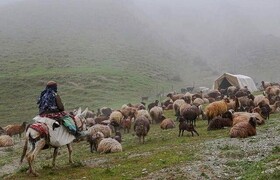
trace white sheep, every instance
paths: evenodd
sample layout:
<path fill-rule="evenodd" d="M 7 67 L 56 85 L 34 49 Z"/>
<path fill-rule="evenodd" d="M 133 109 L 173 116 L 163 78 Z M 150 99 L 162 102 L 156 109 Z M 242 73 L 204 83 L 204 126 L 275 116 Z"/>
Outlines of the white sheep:
<path fill-rule="evenodd" d="M 104 138 L 104 134 L 101 132 L 97 132 L 99 133 L 96 133 L 94 137 L 93 137 L 96 142 L 97 146 L 97 152 L 101 153 L 99 154 L 106 153 L 111 153 L 118 152 L 122 152 L 122 145 L 116 140 L 112 138 Z"/>
<path fill-rule="evenodd" d="M 150 111 L 150 115 L 152 119 L 153 122 L 157 123 L 161 123 L 165 118 L 163 115 L 163 110 L 162 108 L 158 106 L 154 106 Z"/>
<path fill-rule="evenodd" d="M 13 138 L 11 136 L 7 135 L 1 135 L 0 138 L 0 147 L 13 146 L 14 144 Z"/>

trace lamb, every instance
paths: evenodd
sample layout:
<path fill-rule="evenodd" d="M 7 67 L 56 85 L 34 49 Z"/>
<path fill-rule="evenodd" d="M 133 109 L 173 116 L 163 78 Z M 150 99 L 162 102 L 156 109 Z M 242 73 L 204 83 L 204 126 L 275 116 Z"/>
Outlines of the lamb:
<path fill-rule="evenodd" d="M 191 132 L 191 133 L 193 137 L 193 132 L 194 132 L 199 136 L 198 132 L 194 129 L 194 126 L 190 123 L 186 123 L 185 119 L 182 117 L 180 117 L 179 120 L 180 124 L 179 125 L 179 133 L 178 137 L 183 136 L 183 133 L 185 130 Z"/>
<path fill-rule="evenodd" d="M 129 117 L 127 118 L 126 118 L 122 121 L 121 126 L 123 129 L 125 134 L 127 132 L 128 134 L 131 128 L 132 121 L 130 117 Z"/>
<path fill-rule="evenodd" d="M 233 138 L 245 138 L 249 136 L 252 136 L 256 135 L 256 118 L 252 117 L 249 120 L 249 122 L 241 122 L 233 126 L 230 131 L 230 137 Z"/>
<path fill-rule="evenodd" d="M 207 131 L 219 129 L 223 129 L 225 127 L 231 127 L 233 123 L 233 116 L 231 111 L 227 111 L 221 116 L 223 117 L 218 116 L 212 119 L 209 124 L 207 130 Z"/>
<path fill-rule="evenodd" d="M 206 115 L 208 119 L 208 125 L 210 121 L 211 120 L 215 117 L 219 115 L 221 115 L 227 111 L 228 109 L 228 104 L 226 103 L 229 103 L 229 99 L 226 98 L 226 99 L 214 102 L 211 103 L 206 106 L 205 111 Z"/>
<path fill-rule="evenodd" d="M 102 132 L 97 132 L 93 137 L 93 141 L 96 143 L 97 147 L 97 152 L 101 153 L 99 154 L 107 153 L 122 152 L 122 145 L 116 140 L 112 138 L 105 138 Z"/>
<path fill-rule="evenodd" d="M 163 109 L 161 107 L 157 106 L 153 107 L 150 111 L 150 115 L 152 119 L 152 122 L 158 123 L 162 122 L 163 119 L 164 121 L 165 117 L 163 115 Z"/>
<path fill-rule="evenodd" d="M 169 129 L 175 128 L 175 124 L 173 120 L 169 118 L 168 118 L 166 119 L 165 119 L 161 122 L 160 127 L 160 128 L 164 130 Z"/>
<path fill-rule="evenodd" d="M 141 143 L 141 139 L 142 139 L 142 143 L 144 143 L 145 139 L 145 135 L 146 137 L 150 129 L 150 124 L 148 119 L 144 116 L 139 116 L 141 117 L 137 117 L 134 124 L 134 130 L 139 139 L 140 144 Z"/>
<path fill-rule="evenodd" d="M 13 138 L 11 136 L 7 135 L 0 135 L 0 147 L 2 147 L 13 146 L 14 144 Z"/>
<path fill-rule="evenodd" d="M 24 122 L 20 125 L 17 124 L 13 125 L 9 125 L 5 127 L 4 128 L 5 132 L 6 130 L 7 135 L 11 136 L 19 134 L 20 139 L 21 138 L 21 134 L 24 133 L 24 132 L 26 128 L 27 122 Z"/>
<path fill-rule="evenodd" d="M 111 137 L 112 133 L 111 128 L 109 126 L 100 124 L 97 124 L 93 126 L 88 129 L 87 141 L 90 143 L 90 151 L 93 152 L 94 148 L 97 149 L 97 145 L 94 140 L 95 135 L 99 132 L 102 132 L 103 136 L 107 138 L 107 137 Z"/>

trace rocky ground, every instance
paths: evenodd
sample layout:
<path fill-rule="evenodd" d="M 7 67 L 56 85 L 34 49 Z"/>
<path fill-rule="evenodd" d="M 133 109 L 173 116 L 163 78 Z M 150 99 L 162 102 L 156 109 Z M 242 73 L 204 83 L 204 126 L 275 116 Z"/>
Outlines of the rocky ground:
<path fill-rule="evenodd" d="M 276 124 L 271 124 L 269 127 L 261 131 L 256 131 L 259 133 L 255 136 L 243 139 L 229 138 L 224 138 L 210 141 L 200 144 L 198 148 L 203 148 L 204 153 L 200 154 L 200 160 L 194 162 L 190 164 L 181 164 L 175 167 L 169 167 L 165 169 L 160 170 L 156 172 L 148 173 L 143 168 L 142 173 L 148 175 L 143 178 L 138 179 L 205 179 L 241 179 L 240 175 L 242 170 L 238 163 L 241 162 L 249 163 L 259 161 L 265 158 L 271 154 L 273 148 L 280 145 L 280 125 Z M 273 163 L 273 167 L 272 169 L 268 163 L 267 166 L 267 170 L 261 173 L 273 173 L 276 169 L 280 170 L 280 159 Z"/>

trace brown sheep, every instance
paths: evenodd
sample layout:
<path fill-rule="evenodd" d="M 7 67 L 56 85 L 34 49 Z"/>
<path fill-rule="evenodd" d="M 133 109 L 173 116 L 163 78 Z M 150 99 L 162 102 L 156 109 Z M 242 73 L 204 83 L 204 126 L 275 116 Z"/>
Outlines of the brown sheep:
<path fill-rule="evenodd" d="M 176 94 L 168 93 L 167 96 L 168 98 L 169 96 L 170 100 L 171 98 L 174 103 L 177 99 L 180 99 L 184 97 L 184 94 Z"/>
<path fill-rule="evenodd" d="M 210 121 L 211 120 L 215 117 L 219 115 L 221 115 L 227 111 L 228 109 L 229 98 L 228 100 L 226 97 L 226 99 L 214 102 L 207 105 L 205 109 L 205 113 L 208 119 L 208 125 Z"/>
<path fill-rule="evenodd" d="M 168 118 L 166 119 L 165 119 L 161 122 L 160 127 L 160 128 L 164 130 L 169 129 L 175 128 L 175 124 L 173 120 L 169 118 Z"/>
<path fill-rule="evenodd" d="M 134 124 L 134 130 L 139 139 L 140 144 L 141 143 L 141 139 L 142 139 L 142 143 L 144 143 L 145 139 L 145 135 L 146 137 L 150 129 L 150 123 L 148 119 L 144 116 L 139 116 L 141 117 L 137 117 Z"/>
<path fill-rule="evenodd" d="M 233 116 L 231 111 L 227 111 L 221 116 L 223 117 L 218 116 L 212 119 L 209 124 L 207 130 L 208 131 L 212 130 L 221 129 L 225 127 L 231 127 L 233 123 Z"/>
<path fill-rule="evenodd" d="M 279 96 L 280 92 L 280 88 L 277 86 L 268 86 L 265 90 L 266 95 L 277 96 Z"/>
<path fill-rule="evenodd" d="M 252 136 L 256 135 L 256 118 L 252 117 L 249 120 L 249 122 L 241 122 L 233 126 L 230 131 L 230 137 L 233 138 L 245 138 L 249 136 Z"/>
<path fill-rule="evenodd" d="M 26 128 L 27 122 L 24 122 L 20 125 L 17 124 L 13 125 L 9 125 L 5 127 L 4 128 L 5 132 L 6 130 L 7 135 L 11 136 L 16 135 L 18 134 L 21 139 L 21 134 L 24 133 L 24 132 Z"/>
<path fill-rule="evenodd" d="M 125 118 L 122 122 L 121 125 L 124 131 L 125 134 L 127 132 L 128 134 L 131 128 L 132 121 L 130 117 L 127 117 L 129 118 Z"/>

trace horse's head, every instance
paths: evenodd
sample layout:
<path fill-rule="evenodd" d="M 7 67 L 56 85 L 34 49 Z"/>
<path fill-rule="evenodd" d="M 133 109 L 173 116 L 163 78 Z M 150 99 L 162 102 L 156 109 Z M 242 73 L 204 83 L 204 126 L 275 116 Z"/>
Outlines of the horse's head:
<path fill-rule="evenodd" d="M 76 115 L 74 116 L 74 120 L 77 127 L 79 131 L 85 131 L 87 129 L 85 116 L 86 116 L 88 109 L 87 107 L 83 112 L 81 112 L 81 108 L 78 109 L 80 110 L 78 110 Z"/>

